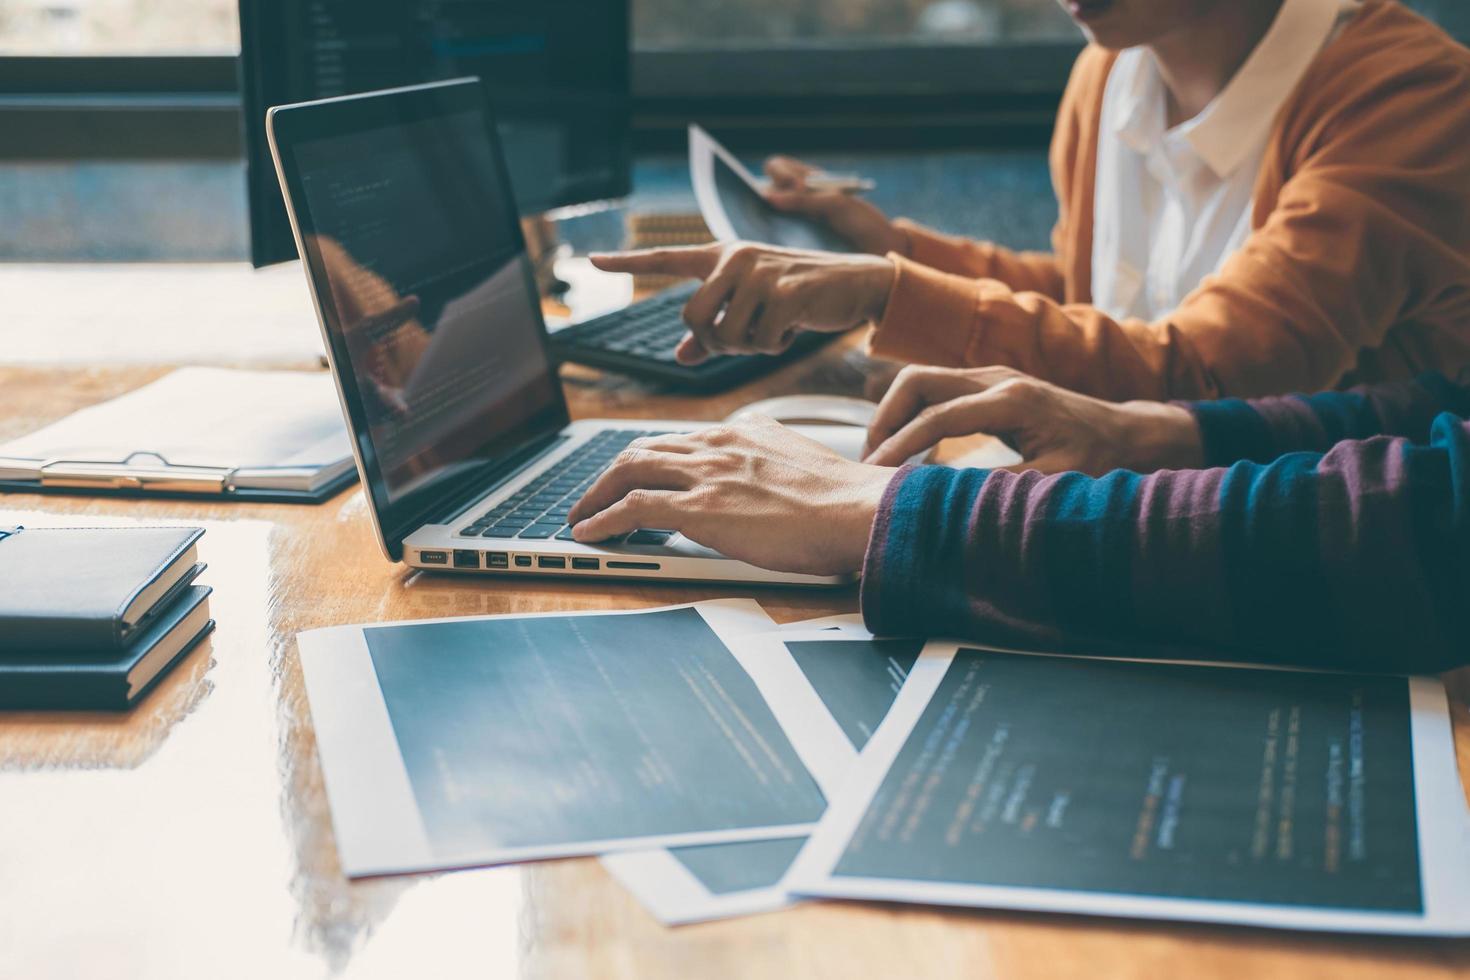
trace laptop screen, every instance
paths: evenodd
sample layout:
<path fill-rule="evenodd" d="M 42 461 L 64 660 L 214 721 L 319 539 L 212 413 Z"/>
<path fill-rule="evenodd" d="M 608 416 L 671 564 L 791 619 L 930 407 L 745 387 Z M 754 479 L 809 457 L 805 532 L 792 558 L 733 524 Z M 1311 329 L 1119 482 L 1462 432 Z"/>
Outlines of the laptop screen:
<path fill-rule="evenodd" d="M 431 509 L 527 445 L 561 429 L 567 417 L 560 386 L 546 348 L 544 325 L 497 139 L 478 87 L 472 83 L 381 94 L 284 110 L 275 118 L 294 134 L 281 156 L 310 270 L 374 501 L 390 547 Z"/>

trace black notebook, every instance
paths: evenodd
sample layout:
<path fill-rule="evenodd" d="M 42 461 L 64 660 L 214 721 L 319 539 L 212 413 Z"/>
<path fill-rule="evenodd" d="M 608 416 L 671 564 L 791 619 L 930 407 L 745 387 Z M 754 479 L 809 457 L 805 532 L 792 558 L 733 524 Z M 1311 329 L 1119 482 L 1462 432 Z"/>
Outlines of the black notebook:
<path fill-rule="evenodd" d="M 149 626 L 150 616 L 165 608 L 199 573 L 195 547 L 204 530 L 196 528 L 120 527 L 116 528 L 52 528 L 18 529 L 0 538 L 0 652 L 16 651 L 57 656 L 119 652 L 132 647 L 136 636 Z"/>
<path fill-rule="evenodd" d="M 126 650 L 56 658 L 44 650 L 29 653 L 15 650 L 0 651 L 0 709 L 121 709 L 133 705 L 175 663 L 182 659 L 214 626 L 207 601 L 211 588 L 193 585 L 140 629 Z"/>

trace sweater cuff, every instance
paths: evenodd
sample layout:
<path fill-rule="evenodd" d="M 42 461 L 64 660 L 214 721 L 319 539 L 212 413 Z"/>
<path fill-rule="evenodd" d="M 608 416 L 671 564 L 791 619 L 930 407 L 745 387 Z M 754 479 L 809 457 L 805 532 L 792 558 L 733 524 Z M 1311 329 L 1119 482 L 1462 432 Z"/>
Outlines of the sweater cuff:
<path fill-rule="evenodd" d="M 893 226 L 904 235 L 905 245 L 902 254 L 907 258 L 926 266 L 936 269 L 954 268 L 957 254 L 963 254 L 967 272 L 979 277 L 991 276 L 990 260 L 996 250 L 987 243 L 973 242 L 934 231 L 905 218 L 900 218 L 893 221 Z"/>
<path fill-rule="evenodd" d="M 1241 460 L 1269 461 L 1275 457 L 1275 441 L 1271 428 L 1263 417 L 1247 401 L 1240 399 L 1223 399 L 1212 401 L 1180 402 L 1173 403 L 1189 410 L 1200 430 L 1204 459 L 1204 469 L 1227 467 Z"/>
<path fill-rule="evenodd" d="M 871 531 L 862 576 L 860 605 L 867 628 L 877 636 L 928 635 L 935 625 L 931 613 L 946 603 L 945 597 L 956 589 L 963 591 L 963 552 L 970 507 L 991 471 L 931 465 L 905 465 L 892 477 L 883 497 Z"/>
<path fill-rule="evenodd" d="M 1461 372 L 1461 379 L 1458 384 L 1449 380 L 1438 372 L 1423 372 L 1414 379 L 1414 383 L 1427 393 L 1436 414 L 1447 411 L 1462 418 L 1470 418 L 1470 367 Z"/>
<path fill-rule="evenodd" d="M 972 281 L 937 271 L 891 251 L 887 257 L 895 264 L 895 277 L 882 319 L 873 329 L 869 341 L 870 353 L 877 357 L 920 363 L 961 365 L 972 338 L 970 328 L 977 309 L 977 294 Z"/>

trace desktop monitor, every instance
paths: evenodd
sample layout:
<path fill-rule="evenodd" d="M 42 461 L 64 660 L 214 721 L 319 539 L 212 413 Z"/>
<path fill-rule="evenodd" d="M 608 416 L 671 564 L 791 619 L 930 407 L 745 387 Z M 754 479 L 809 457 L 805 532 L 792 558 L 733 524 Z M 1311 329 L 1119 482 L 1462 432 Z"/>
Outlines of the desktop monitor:
<path fill-rule="evenodd" d="M 257 267 L 297 257 L 264 131 L 266 110 L 277 105 L 471 75 L 481 78 L 497 116 L 518 209 L 524 214 L 543 213 L 625 197 L 631 190 L 628 0 L 240 0 L 241 50 L 240 63 L 252 260 Z"/>

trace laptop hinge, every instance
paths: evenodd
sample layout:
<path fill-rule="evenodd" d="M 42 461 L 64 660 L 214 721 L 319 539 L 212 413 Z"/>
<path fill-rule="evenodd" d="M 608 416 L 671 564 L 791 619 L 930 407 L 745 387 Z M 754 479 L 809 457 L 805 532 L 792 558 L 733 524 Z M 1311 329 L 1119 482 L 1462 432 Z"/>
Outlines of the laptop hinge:
<path fill-rule="evenodd" d="M 483 498 L 515 478 L 527 469 L 566 442 L 569 437 L 563 434 L 557 434 L 544 441 L 539 441 L 526 446 L 497 467 L 472 489 L 447 501 L 435 511 L 437 515 L 430 519 L 433 524 L 451 524 Z"/>

